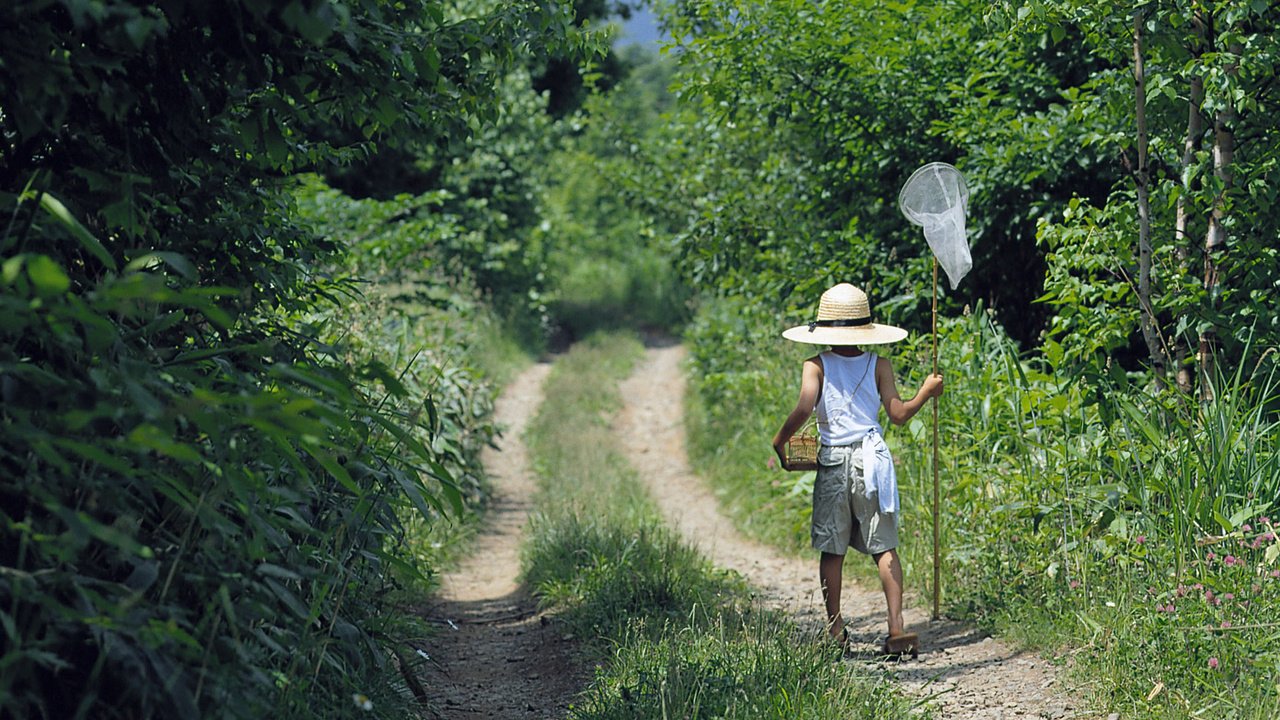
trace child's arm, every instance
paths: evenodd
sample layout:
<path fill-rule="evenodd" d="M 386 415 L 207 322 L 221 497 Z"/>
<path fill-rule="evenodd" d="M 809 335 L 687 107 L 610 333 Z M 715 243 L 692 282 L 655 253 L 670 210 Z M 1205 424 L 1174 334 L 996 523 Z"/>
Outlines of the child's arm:
<path fill-rule="evenodd" d="M 782 467 L 786 470 L 785 451 L 786 442 L 798 431 L 813 412 L 820 394 L 823 378 L 821 362 L 816 357 L 806 360 L 803 366 L 801 391 L 796 405 L 773 438 L 772 444 Z"/>
<path fill-rule="evenodd" d="M 902 400 L 898 392 L 891 363 L 887 358 L 879 357 L 876 369 L 876 378 L 883 405 L 891 422 L 900 425 L 911 419 L 924 405 L 927 399 L 943 395 L 943 377 L 939 374 L 931 374 L 925 379 L 917 393 L 909 400 Z"/>

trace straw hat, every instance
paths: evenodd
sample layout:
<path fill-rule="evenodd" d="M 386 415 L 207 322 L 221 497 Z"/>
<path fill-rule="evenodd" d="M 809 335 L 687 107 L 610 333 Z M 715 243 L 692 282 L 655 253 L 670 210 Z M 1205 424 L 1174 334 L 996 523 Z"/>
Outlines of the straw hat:
<path fill-rule="evenodd" d="M 897 342 L 907 337 L 907 331 L 901 328 L 871 322 L 869 302 L 865 293 L 860 289 L 848 283 L 840 283 L 830 288 L 821 296 L 816 321 L 791 328 L 782 333 L 785 339 L 801 343 L 821 345 L 871 345 Z"/>

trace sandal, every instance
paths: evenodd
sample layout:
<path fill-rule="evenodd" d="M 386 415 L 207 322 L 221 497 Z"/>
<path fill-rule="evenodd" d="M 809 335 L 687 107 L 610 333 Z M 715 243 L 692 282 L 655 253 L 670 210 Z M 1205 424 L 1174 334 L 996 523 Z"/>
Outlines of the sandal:
<path fill-rule="evenodd" d="M 882 647 L 882 656 L 887 659 L 900 660 L 908 654 L 913 659 L 918 659 L 919 651 L 919 639 L 916 633 L 902 633 L 895 635 L 891 635 L 886 638 Z"/>

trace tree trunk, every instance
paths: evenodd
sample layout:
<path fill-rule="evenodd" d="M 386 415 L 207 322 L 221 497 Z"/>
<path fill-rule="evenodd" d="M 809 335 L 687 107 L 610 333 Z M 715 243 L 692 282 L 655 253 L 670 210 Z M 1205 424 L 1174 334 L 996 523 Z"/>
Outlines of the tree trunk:
<path fill-rule="evenodd" d="M 1137 166 L 1135 176 L 1139 222 L 1138 235 L 1139 255 L 1138 300 L 1140 307 L 1140 327 L 1147 349 L 1154 380 L 1159 386 L 1164 383 L 1166 369 L 1165 354 L 1160 343 L 1152 297 L 1152 256 L 1150 208 L 1150 180 L 1148 166 L 1148 134 L 1145 97 L 1146 89 L 1144 60 L 1142 42 L 1142 32 L 1146 14 L 1140 10 L 1134 17 L 1134 36 L 1133 47 L 1135 94 L 1135 115 L 1137 130 Z"/>
<path fill-rule="evenodd" d="M 1188 118 L 1181 165 L 1181 191 L 1176 201 L 1175 240 L 1174 246 L 1180 277 L 1187 277 L 1191 272 L 1191 265 L 1196 243 L 1192 240 L 1189 227 L 1190 221 L 1189 201 L 1193 190 L 1191 175 L 1192 167 L 1201 148 L 1204 130 L 1204 119 L 1201 109 L 1204 99 L 1204 82 L 1202 74 L 1194 74 L 1189 81 Z M 1177 333 L 1172 339 L 1172 354 L 1176 369 L 1176 386 L 1187 396 L 1193 391 L 1195 383 L 1194 372 L 1190 364 L 1191 352 L 1185 333 Z M 1189 48 L 1192 56 L 1198 61 L 1203 51 L 1203 42 L 1205 27 L 1203 16 L 1197 12 L 1193 17 L 1192 23 L 1195 34 Z"/>
<path fill-rule="evenodd" d="M 1215 114 L 1213 155 L 1214 171 L 1219 187 L 1210 217 L 1204 245 L 1204 287 L 1206 291 L 1206 301 L 1211 309 L 1221 291 L 1218 270 L 1218 256 L 1227 251 L 1227 240 L 1224 222 L 1227 216 L 1226 197 L 1233 180 L 1232 167 L 1235 142 L 1233 126 L 1236 113 L 1231 101 Z M 1199 339 L 1199 358 L 1201 377 L 1201 398 L 1207 400 L 1214 398 L 1213 382 L 1215 367 L 1214 349 L 1216 338 L 1216 328 L 1208 324 Z M 1238 60 L 1233 60 L 1224 68 L 1228 81 L 1234 81 L 1238 72 Z M 1233 43 L 1228 50 L 1231 55 L 1238 57 L 1243 50 L 1238 43 Z M 1223 88 L 1224 94 L 1230 91 L 1230 82 Z"/>

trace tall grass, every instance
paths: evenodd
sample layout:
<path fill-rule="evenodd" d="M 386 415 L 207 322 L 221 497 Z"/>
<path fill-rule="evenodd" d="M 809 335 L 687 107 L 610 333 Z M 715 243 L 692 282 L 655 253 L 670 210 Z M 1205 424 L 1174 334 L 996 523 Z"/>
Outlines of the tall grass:
<path fill-rule="evenodd" d="M 802 634 L 783 618 L 751 606 L 741 578 L 716 569 L 660 522 L 659 513 L 619 451 L 610 424 L 620 405 L 616 387 L 642 349 L 631 335 L 595 335 L 558 361 L 546 386 L 546 402 L 527 436 L 542 483 L 531 539 L 525 553 L 525 576 L 545 604 L 553 607 L 589 645 L 599 663 L 595 678 L 571 712 L 571 718 L 598 720 L 609 718 L 875 718 L 907 716 L 910 706 L 885 683 L 862 675 L 850 666 L 836 662 L 831 649 Z"/>

